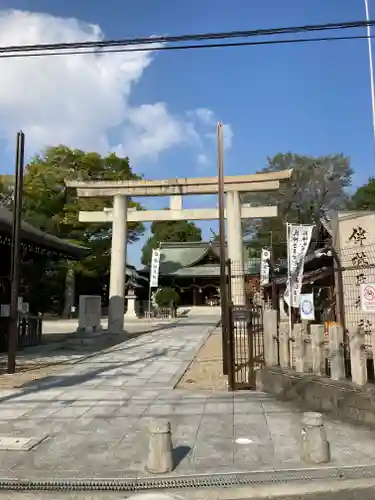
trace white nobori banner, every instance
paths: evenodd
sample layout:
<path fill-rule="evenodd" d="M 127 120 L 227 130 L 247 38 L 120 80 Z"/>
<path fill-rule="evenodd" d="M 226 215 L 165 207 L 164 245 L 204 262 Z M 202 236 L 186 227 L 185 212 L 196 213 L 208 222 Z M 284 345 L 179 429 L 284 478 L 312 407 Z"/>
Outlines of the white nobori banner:
<path fill-rule="evenodd" d="M 263 286 L 268 284 L 269 282 L 270 268 L 269 263 L 270 257 L 271 255 L 269 250 L 263 248 L 262 250 L 261 257 L 260 278 L 260 285 Z"/>
<path fill-rule="evenodd" d="M 285 302 L 292 307 L 299 308 L 304 268 L 304 260 L 310 244 L 314 227 L 315 226 L 303 225 L 297 225 L 289 224 L 287 227 L 288 263 L 288 277 L 286 289 L 284 296 Z"/>
<path fill-rule="evenodd" d="M 153 249 L 152 254 L 151 264 L 150 279 L 150 288 L 157 288 L 158 286 L 159 269 L 160 259 L 160 249 Z"/>

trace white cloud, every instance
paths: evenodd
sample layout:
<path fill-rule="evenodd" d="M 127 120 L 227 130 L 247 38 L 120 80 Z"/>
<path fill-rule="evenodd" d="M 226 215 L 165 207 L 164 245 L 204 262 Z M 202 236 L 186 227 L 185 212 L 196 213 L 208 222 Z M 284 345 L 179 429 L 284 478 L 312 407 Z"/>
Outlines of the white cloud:
<path fill-rule="evenodd" d="M 199 153 L 197 157 L 198 164 L 201 166 L 207 166 L 211 164 L 211 162 L 210 158 L 207 154 L 203 153 Z"/>
<path fill-rule="evenodd" d="M 216 125 L 216 119 L 215 115 L 213 111 L 207 108 L 198 108 L 194 110 L 189 112 L 188 111 L 188 116 L 193 117 L 191 118 L 196 118 L 202 122 L 204 124 L 212 127 L 212 126 Z"/>
<path fill-rule="evenodd" d="M 124 131 L 124 135 L 123 144 L 118 148 L 128 155 L 135 161 L 142 157 L 147 156 L 155 159 L 160 152 L 167 150 L 175 146 L 185 144 L 195 144 L 199 145 L 200 141 L 199 136 L 192 123 L 171 115 L 168 111 L 166 103 L 156 103 L 154 104 L 144 104 L 137 108 L 128 108 L 127 113 L 127 124 Z"/>
<path fill-rule="evenodd" d="M 202 159 L 209 140 L 207 135 L 214 134 L 216 115 L 209 109 L 201 108 L 176 116 L 172 115 L 165 103 L 146 104 L 136 107 L 129 105 L 129 97 L 133 88 L 152 61 L 151 52 L 116 53 L 0 59 L 0 139 L 4 139 L 13 146 L 15 130 L 23 129 L 27 137 L 28 149 L 32 152 L 45 146 L 63 143 L 73 147 L 104 152 L 115 147 L 117 151 L 129 155 L 132 161 L 145 157 L 157 158 L 159 153 L 176 146 L 187 145 L 196 149 L 198 163 Z M 98 25 L 83 23 L 76 19 L 59 18 L 47 14 L 10 10 L 0 12 L 0 46 L 96 40 L 102 40 L 105 36 Z M 226 145 L 230 147 L 233 134 L 229 125 L 225 125 Z M 110 133 L 115 130 L 120 139 L 118 146 L 111 144 Z"/>

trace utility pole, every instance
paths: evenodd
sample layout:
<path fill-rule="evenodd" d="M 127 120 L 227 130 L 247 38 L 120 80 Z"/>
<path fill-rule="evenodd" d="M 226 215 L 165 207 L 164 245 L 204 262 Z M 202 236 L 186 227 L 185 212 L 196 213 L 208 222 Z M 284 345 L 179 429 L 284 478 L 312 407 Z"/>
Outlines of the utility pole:
<path fill-rule="evenodd" d="M 8 361 L 7 372 L 14 375 L 16 368 L 16 353 L 18 341 L 18 302 L 21 258 L 21 220 L 23 200 L 23 183 L 24 161 L 25 134 L 21 131 L 17 133 L 16 155 L 15 176 L 15 183 L 12 230 L 11 262 L 10 283 L 11 287 L 10 298 L 10 313 L 8 335 Z"/>
<path fill-rule="evenodd" d="M 222 344 L 223 366 L 223 375 L 229 375 L 230 365 L 228 344 L 230 340 L 229 336 L 228 323 L 229 316 L 228 311 L 227 280 L 226 271 L 226 258 L 225 229 L 224 206 L 224 176 L 223 153 L 223 134 L 222 123 L 219 122 L 217 126 L 218 163 L 218 198 L 219 220 L 219 233 L 220 255 L 220 286 L 222 330 Z"/>
<path fill-rule="evenodd" d="M 367 28 L 368 53 L 369 59 L 370 85 L 371 94 L 372 112 L 373 137 L 373 143 L 374 155 L 375 153 L 375 87 L 374 83 L 373 60 L 372 49 L 371 28 L 368 23 Z M 366 20 L 369 24 L 370 20 L 370 16 L 368 0 L 364 0 L 365 8 Z"/>

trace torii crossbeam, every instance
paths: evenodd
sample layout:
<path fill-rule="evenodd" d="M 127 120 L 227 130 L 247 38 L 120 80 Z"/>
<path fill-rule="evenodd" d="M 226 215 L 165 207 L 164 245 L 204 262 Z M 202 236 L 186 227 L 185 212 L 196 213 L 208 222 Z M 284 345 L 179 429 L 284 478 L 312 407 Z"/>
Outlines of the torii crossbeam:
<path fill-rule="evenodd" d="M 113 198 L 113 209 L 96 212 L 80 212 L 79 221 L 112 223 L 112 236 L 109 305 L 109 330 L 115 332 L 123 329 L 124 318 L 125 270 L 127 238 L 127 223 L 168 220 L 212 220 L 218 218 L 218 210 L 214 208 L 200 209 L 182 209 L 182 195 L 214 194 L 218 192 L 218 177 L 207 177 L 205 178 L 186 178 L 162 180 L 104 181 L 66 181 L 67 187 L 76 188 L 78 197 L 100 197 Z M 226 194 L 226 205 L 228 257 L 236 262 L 236 267 L 243 270 L 243 245 L 241 219 L 273 217 L 277 216 L 277 207 L 255 207 L 240 204 L 240 193 L 253 192 L 275 191 L 279 189 L 281 181 L 289 180 L 293 170 L 237 176 L 227 176 L 224 180 L 224 190 Z M 170 196 L 170 210 L 136 210 L 128 209 L 128 197 L 143 197 L 146 196 Z M 240 305 L 245 303 L 244 276 L 232 278 L 232 299 L 235 304 Z"/>

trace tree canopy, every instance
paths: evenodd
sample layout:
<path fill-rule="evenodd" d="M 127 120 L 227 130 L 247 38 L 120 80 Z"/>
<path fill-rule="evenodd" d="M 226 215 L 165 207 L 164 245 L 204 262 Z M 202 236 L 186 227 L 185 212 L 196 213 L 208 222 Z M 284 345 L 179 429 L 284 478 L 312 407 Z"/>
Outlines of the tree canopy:
<path fill-rule="evenodd" d="M 189 242 L 200 241 L 202 240 L 201 229 L 196 226 L 193 222 L 187 221 L 156 221 L 151 224 L 151 235 L 145 243 L 142 249 L 142 257 L 141 261 L 144 266 L 149 266 L 151 261 L 152 251 L 153 249 L 158 247 L 161 242 Z"/>
<path fill-rule="evenodd" d="M 121 158 L 113 153 L 103 157 L 96 153 L 86 153 L 77 149 L 73 150 L 65 146 L 47 148 L 43 155 L 37 156 L 31 160 L 26 169 L 24 183 L 24 204 L 23 208 L 24 218 L 41 229 L 49 233 L 70 241 L 90 248 L 90 254 L 76 266 L 78 272 L 90 275 L 107 275 L 109 270 L 111 238 L 111 225 L 96 224 L 79 222 L 79 210 L 101 210 L 105 207 L 111 207 L 111 199 L 94 199 L 78 198 L 74 190 L 66 189 L 64 179 L 91 180 L 131 180 L 140 178 L 131 171 L 128 158 Z M 128 238 L 130 242 L 137 240 L 144 229 L 142 224 L 132 222 L 128 227 Z M 131 201 L 129 206 L 136 206 Z"/>
<path fill-rule="evenodd" d="M 87 256 L 79 262 L 68 264 L 77 274 L 84 278 L 81 283 L 85 282 L 89 290 L 81 290 L 81 293 L 102 293 L 103 285 L 108 282 L 110 262 L 110 255 L 112 230 L 111 225 L 84 223 L 79 222 L 79 210 L 100 210 L 111 205 L 112 199 L 78 199 L 75 190 L 65 188 L 65 179 L 89 180 L 131 180 L 140 178 L 131 171 L 128 158 L 121 158 L 114 154 L 102 156 L 97 153 L 86 152 L 61 145 L 56 147 L 49 147 L 41 154 L 34 157 L 25 168 L 24 183 L 23 219 L 44 231 L 68 241 L 85 246 L 90 250 Z M 54 296 L 63 300 L 65 279 L 68 262 L 63 259 L 41 273 L 36 262 L 24 263 L 23 276 L 39 276 L 38 297 L 32 297 L 40 302 L 36 310 L 47 310 Z M 13 191 L 13 176 L 2 176 L 0 180 L 0 204 L 12 209 Z M 143 224 L 131 223 L 128 227 L 128 242 L 136 241 L 144 229 Z M 137 205 L 130 201 L 130 206 Z"/>
<path fill-rule="evenodd" d="M 375 211 L 375 178 L 371 177 L 367 183 L 357 189 L 352 196 L 349 204 L 349 208 L 355 210 L 370 210 Z"/>
<path fill-rule="evenodd" d="M 279 191 L 271 192 L 249 193 L 243 197 L 243 201 L 257 206 L 264 205 L 277 205 L 279 215 L 275 218 L 263 219 L 252 221 L 245 221 L 244 226 L 245 235 L 251 240 L 251 247 L 259 251 L 264 246 L 270 246 L 271 233 L 275 257 L 285 257 L 286 248 L 285 244 L 286 234 L 285 223 L 315 224 L 328 210 L 346 208 L 349 198 L 348 188 L 351 184 L 352 170 L 350 166 L 350 159 L 341 154 L 317 157 L 304 156 L 288 153 L 268 158 L 268 165 L 260 172 L 271 172 L 293 168 L 292 180 L 281 183 Z"/>

